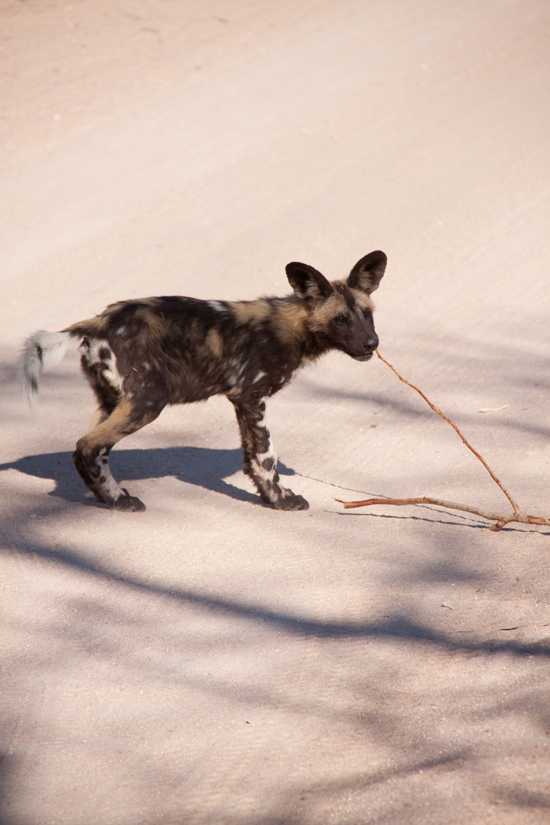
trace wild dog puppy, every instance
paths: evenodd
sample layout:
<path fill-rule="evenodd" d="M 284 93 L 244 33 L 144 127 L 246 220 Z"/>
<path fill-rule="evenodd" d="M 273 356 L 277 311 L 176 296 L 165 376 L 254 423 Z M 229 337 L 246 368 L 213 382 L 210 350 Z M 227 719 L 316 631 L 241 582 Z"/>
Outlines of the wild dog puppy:
<path fill-rule="evenodd" d="M 378 345 L 370 295 L 379 285 L 388 262 L 383 251 L 373 251 L 357 262 L 346 280 L 330 282 L 318 271 L 305 263 L 290 262 L 285 269 L 294 293 L 286 297 L 267 297 L 252 301 L 211 301 L 175 296 L 123 301 L 109 305 L 99 316 L 72 325 L 57 333 L 38 331 L 26 341 L 22 357 L 22 374 L 29 395 L 37 392 L 41 370 L 61 361 L 71 342 L 79 343 L 82 369 L 99 402 L 99 422 L 77 442 L 74 461 L 80 476 L 99 501 L 118 510 L 144 511 L 144 504 L 118 485 L 109 468 L 109 452 L 118 441 L 156 419 L 166 405 L 202 401 L 215 394 L 224 394 L 233 404 L 239 425 L 244 455 L 244 471 L 251 477 L 263 501 L 275 509 L 300 510 L 308 508 L 307 500 L 280 485 L 275 452 L 265 422 L 266 399 L 285 387 L 297 369 L 335 348 L 362 362 L 370 358 Z"/>

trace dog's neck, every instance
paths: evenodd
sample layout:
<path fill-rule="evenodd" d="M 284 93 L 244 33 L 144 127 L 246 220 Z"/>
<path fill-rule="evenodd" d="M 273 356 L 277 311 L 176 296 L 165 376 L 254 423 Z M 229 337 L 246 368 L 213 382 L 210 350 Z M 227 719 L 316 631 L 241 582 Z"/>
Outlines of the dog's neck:
<path fill-rule="evenodd" d="M 311 308 L 305 300 L 292 294 L 284 298 L 276 299 L 275 323 L 279 337 L 291 350 L 297 363 L 296 368 L 315 360 L 331 349 L 331 344 L 323 335 L 311 329 L 309 323 L 311 316 Z"/>

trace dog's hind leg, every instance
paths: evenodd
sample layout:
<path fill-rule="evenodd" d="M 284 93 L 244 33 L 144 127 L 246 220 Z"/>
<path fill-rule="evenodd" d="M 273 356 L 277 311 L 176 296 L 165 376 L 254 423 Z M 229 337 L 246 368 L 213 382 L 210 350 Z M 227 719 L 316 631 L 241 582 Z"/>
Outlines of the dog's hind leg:
<path fill-rule="evenodd" d="M 123 398 L 108 416 L 108 417 L 77 442 L 74 458 L 75 466 L 86 485 L 100 501 L 116 509 L 136 511 L 145 510 L 145 505 L 136 497 L 130 496 L 128 492 L 118 484 L 112 475 L 109 464 L 109 453 L 113 446 L 125 436 L 135 432 L 158 417 L 165 404 L 164 400 L 140 402 Z"/>
<path fill-rule="evenodd" d="M 295 494 L 292 490 L 282 487 L 277 469 L 277 458 L 274 452 L 269 432 L 265 424 L 265 403 L 262 399 L 232 400 L 235 408 L 240 430 L 244 457 L 244 471 L 253 481 L 263 501 L 270 506 L 276 509 L 287 510 L 303 510 L 309 507 L 308 503 L 302 496 Z"/>
<path fill-rule="evenodd" d="M 92 426 L 94 427 L 104 422 L 114 411 L 121 399 L 121 394 L 114 389 L 108 384 L 99 380 L 92 386 L 98 402 L 97 410 L 93 418 L 93 422 Z"/>

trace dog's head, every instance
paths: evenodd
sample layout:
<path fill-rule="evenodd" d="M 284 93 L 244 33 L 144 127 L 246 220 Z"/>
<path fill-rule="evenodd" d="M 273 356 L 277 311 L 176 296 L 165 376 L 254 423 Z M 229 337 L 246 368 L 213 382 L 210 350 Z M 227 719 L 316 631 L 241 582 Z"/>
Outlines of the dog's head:
<path fill-rule="evenodd" d="M 307 327 L 326 348 L 339 349 L 357 360 L 364 361 L 370 359 L 378 346 L 379 340 L 374 327 L 373 306 L 370 296 L 378 287 L 386 269 L 387 257 L 383 251 L 372 251 L 356 263 L 346 280 L 330 282 L 316 269 L 306 264 L 293 262 L 286 266 L 287 277 L 295 293 L 305 304 L 308 310 Z"/>

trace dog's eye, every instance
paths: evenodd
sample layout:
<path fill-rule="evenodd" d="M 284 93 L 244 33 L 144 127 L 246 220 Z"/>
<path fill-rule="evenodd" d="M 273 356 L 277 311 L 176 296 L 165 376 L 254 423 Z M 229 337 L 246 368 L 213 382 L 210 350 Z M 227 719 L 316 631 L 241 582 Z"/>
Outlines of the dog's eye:
<path fill-rule="evenodd" d="M 335 324 L 345 326 L 343 325 L 348 325 L 350 321 L 349 316 L 345 314 L 341 314 L 334 317 L 334 322 Z"/>

